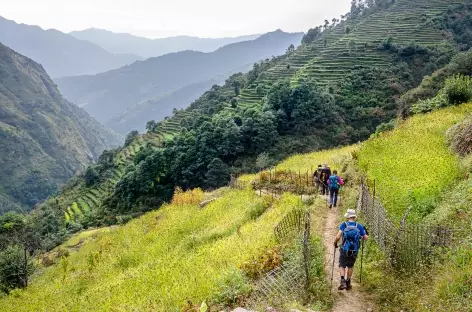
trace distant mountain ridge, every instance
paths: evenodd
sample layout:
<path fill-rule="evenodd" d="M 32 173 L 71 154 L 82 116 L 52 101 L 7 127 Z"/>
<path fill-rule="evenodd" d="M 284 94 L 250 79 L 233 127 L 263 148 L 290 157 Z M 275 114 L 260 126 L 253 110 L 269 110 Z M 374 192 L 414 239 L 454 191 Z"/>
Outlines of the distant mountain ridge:
<path fill-rule="evenodd" d="M 26 57 L 17 53 L 4 45 L 0 44 L 0 147 L 0 172 L 0 213 L 10 210 L 19 210 L 30 208 L 58 190 L 59 186 L 98 157 L 104 150 L 120 144 L 121 138 L 113 132 L 100 125 L 83 110 L 63 99 L 53 82 L 41 65 Z"/>
<path fill-rule="evenodd" d="M 152 39 L 136 36 L 126 33 L 117 33 L 102 29 L 91 28 L 80 31 L 75 31 L 68 33 L 78 39 L 90 41 L 100 46 L 111 53 L 122 54 L 134 54 L 146 58 L 159 56 L 170 53 L 188 50 L 203 52 L 212 52 L 226 45 L 243 41 L 253 40 L 259 37 L 261 34 L 248 35 L 244 36 L 219 38 L 203 38 L 187 36 L 179 36 L 164 38 Z"/>
<path fill-rule="evenodd" d="M 0 16 L 0 42 L 43 65 L 47 72 L 53 77 L 72 76 L 77 75 L 94 74 L 117 68 L 143 58 L 130 54 L 114 54 L 109 52 L 97 45 L 88 41 L 80 40 L 72 36 L 53 29 L 45 30 L 37 26 L 22 24 L 6 19 Z"/>
<path fill-rule="evenodd" d="M 66 77 L 55 80 L 63 95 L 68 99 L 85 109 L 98 120 L 114 129 L 119 129 L 109 122 L 117 115 L 121 115 L 128 109 L 141 102 L 158 98 L 189 85 L 214 79 L 219 76 L 226 78 L 232 73 L 248 65 L 273 56 L 283 54 L 291 44 L 296 46 L 300 43 L 303 33 L 287 33 L 277 30 L 277 31 L 266 34 L 254 40 L 230 44 L 210 53 L 206 53 L 191 51 L 183 51 L 145 60 L 114 70 L 92 76 Z M 148 119 L 158 119 L 163 116 L 150 115 Z M 141 127 L 142 123 L 135 126 Z"/>
<path fill-rule="evenodd" d="M 146 122 L 150 121 L 150 118 L 157 121 L 161 121 L 168 116 L 172 116 L 174 109 L 184 109 L 192 102 L 201 96 L 203 93 L 214 85 L 224 82 L 224 80 L 213 79 L 207 81 L 191 84 L 183 87 L 175 91 L 160 97 L 139 103 L 128 109 L 120 115 L 118 115 L 107 122 L 106 126 L 113 127 L 118 133 L 127 133 L 132 130 L 137 130 L 141 132 L 145 131 Z"/>

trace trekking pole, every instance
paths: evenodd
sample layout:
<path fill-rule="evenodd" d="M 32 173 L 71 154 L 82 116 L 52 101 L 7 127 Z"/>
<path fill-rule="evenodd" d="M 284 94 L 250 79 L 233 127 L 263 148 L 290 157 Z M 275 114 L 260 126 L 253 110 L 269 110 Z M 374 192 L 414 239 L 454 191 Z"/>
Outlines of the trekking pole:
<path fill-rule="evenodd" d="M 334 273 L 334 269 L 336 256 L 336 252 L 337 248 L 335 246 L 334 250 L 333 259 L 332 267 L 331 282 L 331 290 L 332 292 L 333 285 Z"/>
<path fill-rule="evenodd" d="M 365 241 L 363 239 L 361 249 L 361 260 L 360 275 L 360 283 L 362 283 L 362 278 L 363 264 L 364 248 Z"/>

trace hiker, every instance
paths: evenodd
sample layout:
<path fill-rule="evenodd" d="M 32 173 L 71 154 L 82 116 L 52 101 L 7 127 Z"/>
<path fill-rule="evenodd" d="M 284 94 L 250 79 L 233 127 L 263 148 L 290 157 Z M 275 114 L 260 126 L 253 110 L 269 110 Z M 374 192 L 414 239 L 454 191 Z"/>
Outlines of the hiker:
<path fill-rule="evenodd" d="M 329 176 L 328 183 L 330 195 L 330 204 L 329 208 L 336 207 L 337 207 L 337 203 L 339 191 L 340 187 L 344 184 L 343 180 L 337 175 L 337 170 L 333 170 L 333 175 Z"/>
<path fill-rule="evenodd" d="M 321 181 L 322 169 L 322 164 L 318 165 L 318 169 L 314 172 L 313 178 L 314 186 L 317 194 L 318 193 L 320 192 Z"/>
<path fill-rule="evenodd" d="M 348 220 L 340 225 L 339 230 L 334 242 L 334 247 L 338 249 L 338 242 L 342 237 L 342 243 L 340 247 L 339 265 L 339 269 L 341 280 L 338 290 L 352 290 L 351 281 L 353 269 L 357 257 L 361 242 L 361 240 L 367 240 L 368 236 L 367 232 L 363 225 L 355 221 L 357 217 L 355 209 L 348 209 L 344 217 Z M 347 277 L 346 274 L 346 267 L 347 269 Z"/>
<path fill-rule="evenodd" d="M 331 176 L 331 170 L 328 165 L 325 162 L 324 167 L 322 170 L 322 176 L 321 180 L 323 188 L 322 194 L 325 195 L 329 195 L 328 181 L 330 176 Z"/>

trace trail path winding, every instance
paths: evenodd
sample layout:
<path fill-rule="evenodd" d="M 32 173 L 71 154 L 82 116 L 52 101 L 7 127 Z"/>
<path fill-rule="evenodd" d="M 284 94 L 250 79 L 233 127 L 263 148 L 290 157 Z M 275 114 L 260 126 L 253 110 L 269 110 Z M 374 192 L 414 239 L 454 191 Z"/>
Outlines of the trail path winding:
<path fill-rule="evenodd" d="M 360 312 L 375 311 L 371 298 L 364 292 L 358 282 L 359 272 L 354 271 L 352 286 L 352 290 L 348 291 L 344 290 L 340 292 L 337 288 L 339 284 L 338 261 L 339 259 L 339 248 L 336 253 L 336 256 L 334 268 L 334 275 L 332 291 L 334 295 L 335 301 L 331 312 Z M 322 237 L 325 250 L 325 270 L 330 283 L 332 273 L 334 248 L 333 243 L 341 221 L 338 217 L 338 210 L 344 208 L 342 206 L 337 208 L 329 209 L 325 217 Z"/>

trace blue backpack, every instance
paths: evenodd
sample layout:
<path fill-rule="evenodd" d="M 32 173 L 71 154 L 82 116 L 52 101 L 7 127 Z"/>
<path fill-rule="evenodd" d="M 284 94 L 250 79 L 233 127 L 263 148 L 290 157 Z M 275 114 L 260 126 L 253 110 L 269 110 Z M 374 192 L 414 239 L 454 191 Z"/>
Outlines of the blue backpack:
<path fill-rule="evenodd" d="M 329 177 L 329 185 L 331 190 L 339 190 L 340 186 L 338 178 L 338 176 L 334 175 L 333 175 Z"/>
<path fill-rule="evenodd" d="M 345 222 L 346 227 L 344 228 L 343 233 L 343 243 L 342 248 L 346 254 L 350 256 L 355 255 L 356 255 L 359 249 L 359 244 L 361 239 L 360 230 L 358 227 L 358 223 L 355 223 L 355 225 L 351 225 L 350 226 L 348 222 Z"/>

